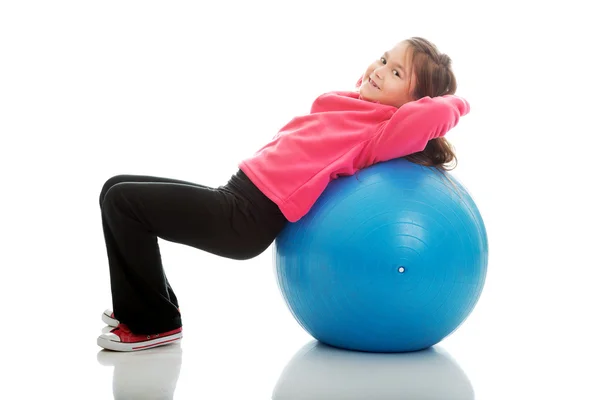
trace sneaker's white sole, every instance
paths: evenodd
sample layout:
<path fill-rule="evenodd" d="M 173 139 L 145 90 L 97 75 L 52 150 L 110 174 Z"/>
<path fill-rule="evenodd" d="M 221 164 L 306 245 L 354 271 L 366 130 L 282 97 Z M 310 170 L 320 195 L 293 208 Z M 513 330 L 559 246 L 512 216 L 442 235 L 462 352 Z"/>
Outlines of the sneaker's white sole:
<path fill-rule="evenodd" d="M 97 340 L 97 344 L 101 347 L 109 350 L 118 351 L 127 351 L 127 352 L 143 350 L 176 343 L 182 339 L 182 332 L 176 334 L 159 338 L 152 340 L 148 340 L 141 343 L 125 343 L 113 341 L 101 335 Z"/>
<path fill-rule="evenodd" d="M 110 326 L 115 327 L 117 327 L 119 323 L 119 321 L 118 320 L 111 317 L 112 311 L 108 309 L 107 310 L 106 309 L 102 315 L 102 318 L 103 322 Z"/>

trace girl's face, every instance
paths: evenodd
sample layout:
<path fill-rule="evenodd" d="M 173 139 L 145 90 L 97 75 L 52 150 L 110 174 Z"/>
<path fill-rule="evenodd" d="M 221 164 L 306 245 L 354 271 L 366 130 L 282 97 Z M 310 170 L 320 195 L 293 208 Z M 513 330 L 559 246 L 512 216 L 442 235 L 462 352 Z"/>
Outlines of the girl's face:
<path fill-rule="evenodd" d="M 411 95 L 416 80 L 413 75 L 410 56 L 411 52 L 409 47 L 406 43 L 402 42 L 383 54 L 381 58 L 369 66 L 363 76 L 359 91 L 361 99 L 397 107 L 414 100 Z"/>

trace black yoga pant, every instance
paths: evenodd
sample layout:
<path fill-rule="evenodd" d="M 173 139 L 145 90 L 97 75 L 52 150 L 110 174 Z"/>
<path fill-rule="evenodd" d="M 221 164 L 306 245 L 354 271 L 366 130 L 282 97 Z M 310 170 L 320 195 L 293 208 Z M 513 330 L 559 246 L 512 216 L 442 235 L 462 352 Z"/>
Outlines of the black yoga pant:
<path fill-rule="evenodd" d="M 182 324 L 177 298 L 165 275 L 161 259 L 157 238 L 186 245 L 221 256 L 238 260 L 250 259 L 265 251 L 285 226 L 287 221 L 277 206 L 259 191 L 242 171 L 238 171 L 225 186 L 214 188 L 183 181 L 148 176 L 128 175 L 115 176 L 104 184 L 100 196 L 102 223 L 108 257 L 113 309 L 116 319 L 128 325 L 133 333 L 148 334 L 159 333 L 179 328 Z"/>

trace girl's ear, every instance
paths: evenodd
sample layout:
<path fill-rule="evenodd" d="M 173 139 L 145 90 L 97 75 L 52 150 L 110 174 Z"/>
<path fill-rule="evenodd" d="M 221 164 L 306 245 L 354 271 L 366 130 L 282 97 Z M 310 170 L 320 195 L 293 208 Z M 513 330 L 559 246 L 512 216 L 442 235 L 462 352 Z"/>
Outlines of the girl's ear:
<path fill-rule="evenodd" d="M 362 84 L 363 79 L 362 77 L 357 81 L 356 86 L 356 88 L 359 88 Z"/>

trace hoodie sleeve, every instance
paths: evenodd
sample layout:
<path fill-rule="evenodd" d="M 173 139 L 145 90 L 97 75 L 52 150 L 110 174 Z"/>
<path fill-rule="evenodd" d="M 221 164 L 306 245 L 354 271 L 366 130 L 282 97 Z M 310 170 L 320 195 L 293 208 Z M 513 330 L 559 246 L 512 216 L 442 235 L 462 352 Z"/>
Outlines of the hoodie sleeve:
<path fill-rule="evenodd" d="M 380 129 L 372 141 L 370 146 L 370 158 L 372 163 L 382 162 L 412 154 L 424 150 L 430 140 L 444 136 L 449 130 L 456 126 L 461 116 L 468 114 L 470 110 L 470 105 L 466 100 L 454 95 L 432 97 L 426 97 L 407 103 L 400 107 Z"/>

